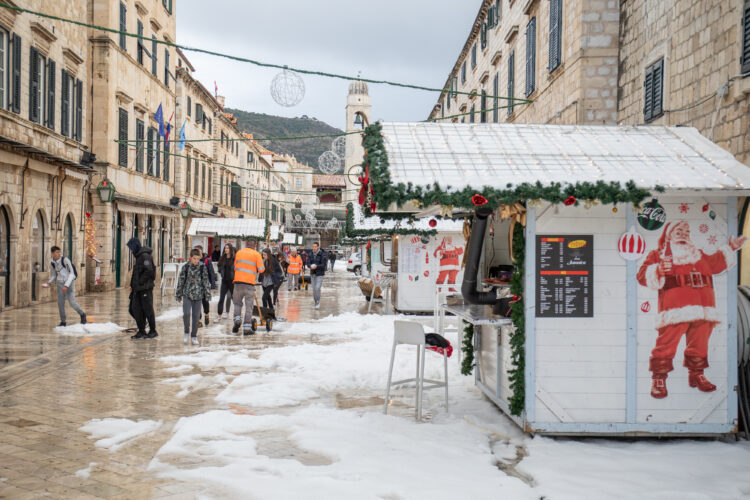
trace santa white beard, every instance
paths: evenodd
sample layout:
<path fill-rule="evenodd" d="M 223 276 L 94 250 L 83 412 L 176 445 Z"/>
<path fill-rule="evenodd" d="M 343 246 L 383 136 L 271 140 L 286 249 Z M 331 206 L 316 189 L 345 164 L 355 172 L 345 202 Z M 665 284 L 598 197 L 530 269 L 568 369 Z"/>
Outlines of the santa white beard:
<path fill-rule="evenodd" d="M 671 244 L 671 249 L 673 257 L 673 264 L 678 265 L 691 264 L 701 260 L 701 251 L 691 242 L 685 242 L 687 243 L 679 244 L 675 243 Z"/>

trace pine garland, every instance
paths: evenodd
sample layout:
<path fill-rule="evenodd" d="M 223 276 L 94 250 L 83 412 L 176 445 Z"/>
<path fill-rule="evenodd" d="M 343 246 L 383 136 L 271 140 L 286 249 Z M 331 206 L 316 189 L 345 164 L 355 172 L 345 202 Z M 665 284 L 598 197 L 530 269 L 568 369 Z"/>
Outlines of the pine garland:
<path fill-rule="evenodd" d="M 395 203 L 399 208 L 408 200 L 417 200 L 425 206 L 436 204 L 471 209 L 475 208 L 471 198 L 476 194 L 480 194 L 488 200 L 490 206 L 509 205 L 513 203 L 539 199 L 554 203 L 563 203 L 572 196 L 577 206 L 581 201 L 598 201 L 604 204 L 627 203 L 639 204 L 652 194 L 647 190 L 638 188 L 633 180 L 626 182 L 624 186 L 617 182 L 579 182 L 572 184 L 553 183 L 546 186 L 540 181 L 515 185 L 508 183 L 505 190 L 487 186 L 480 188 L 468 186 L 459 191 L 453 190 L 450 185 L 443 188 L 437 182 L 430 186 L 415 186 L 411 183 L 392 184 L 389 168 L 389 163 L 383 140 L 381 123 L 374 123 L 365 129 L 363 144 L 365 151 L 362 172 L 369 166 L 370 182 L 374 190 L 373 200 L 381 207 L 389 207 Z M 365 203 L 365 215 L 372 215 L 369 204 Z M 657 186 L 653 189 L 657 192 L 664 192 L 664 187 Z"/>
<path fill-rule="evenodd" d="M 421 230 L 422 229 L 396 227 L 379 229 L 355 229 L 353 215 L 353 205 L 350 201 L 347 205 L 346 221 L 343 227 L 344 234 L 348 237 L 359 237 L 382 236 L 405 235 L 431 236 L 437 234 L 437 229 Z"/>
<path fill-rule="evenodd" d="M 524 262 L 526 242 L 524 232 L 524 227 L 520 224 L 515 224 L 513 234 L 513 249 L 514 269 L 512 274 L 510 292 L 518 298 L 511 306 L 510 317 L 514 326 L 514 330 L 510 337 L 511 355 L 513 367 L 509 372 L 509 381 L 513 394 L 509 399 L 511 414 L 518 416 L 524 409 L 525 401 L 525 312 L 523 295 L 524 291 Z"/>
<path fill-rule="evenodd" d="M 464 333 L 462 343 L 463 361 L 462 359 L 461 370 L 462 375 L 469 375 L 472 373 L 475 366 L 473 336 L 474 338 L 474 326 L 470 323 L 465 323 Z"/>

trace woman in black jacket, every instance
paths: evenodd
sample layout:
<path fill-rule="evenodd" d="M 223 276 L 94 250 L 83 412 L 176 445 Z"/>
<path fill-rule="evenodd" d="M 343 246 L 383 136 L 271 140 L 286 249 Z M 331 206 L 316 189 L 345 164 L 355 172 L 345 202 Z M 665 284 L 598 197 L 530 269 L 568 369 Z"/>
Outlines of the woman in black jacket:
<path fill-rule="evenodd" d="M 263 290 L 263 295 L 262 299 L 263 307 L 269 309 L 273 310 L 273 303 L 272 294 L 276 286 L 280 285 L 282 280 L 283 272 L 278 261 L 273 255 L 270 249 L 267 248 L 263 250 L 262 255 L 264 262 L 265 271 L 261 275 L 261 282 Z"/>
<path fill-rule="evenodd" d="M 218 314 L 221 319 L 224 310 L 225 298 L 226 296 L 226 315 L 229 315 L 232 299 L 233 289 L 234 269 L 235 251 L 231 244 L 226 244 L 218 263 L 218 268 L 221 279 L 221 283 L 220 296 L 218 306 Z"/>

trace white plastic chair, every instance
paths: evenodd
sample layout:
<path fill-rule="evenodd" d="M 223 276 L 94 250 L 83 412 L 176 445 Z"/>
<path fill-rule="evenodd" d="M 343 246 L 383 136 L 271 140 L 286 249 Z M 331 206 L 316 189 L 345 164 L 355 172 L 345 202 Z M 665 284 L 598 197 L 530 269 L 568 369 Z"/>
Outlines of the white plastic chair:
<path fill-rule="evenodd" d="M 449 408 L 448 393 L 448 382 L 447 355 L 443 352 L 444 364 L 444 381 L 424 379 L 424 371 L 426 347 L 424 328 L 419 322 L 396 320 L 394 324 L 394 338 L 385 397 L 384 411 L 387 415 L 391 387 L 415 381 L 416 389 L 416 419 L 421 421 L 422 411 L 422 398 L 424 389 L 445 387 L 445 402 L 446 412 Z M 417 361 L 415 378 L 392 381 L 392 375 L 396 349 L 398 344 L 417 345 Z M 425 382 L 429 385 L 425 388 Z"/>
<path fill-rule="evenodd" d="M 163 268 L 161 283 L 161 295 L 164 296 L 167 290 L 173 290 L 177 288 L 178 267 L 178 263 L 164 263 Z"/>

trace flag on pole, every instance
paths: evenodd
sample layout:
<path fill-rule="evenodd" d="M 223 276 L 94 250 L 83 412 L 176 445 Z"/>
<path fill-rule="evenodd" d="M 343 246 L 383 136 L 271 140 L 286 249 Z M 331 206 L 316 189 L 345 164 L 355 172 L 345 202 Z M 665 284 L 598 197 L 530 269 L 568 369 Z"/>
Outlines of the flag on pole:
<path fill-rule="evenodd" d="M 165 136 L 165 129 L 164 125 L 162 105 L 160 104 L 154 116 L 154 118 L 157 123 L 159 127 L 158 131 L 160 136 L 163 137 Z"/>
<path fill-rule="evenodd" d="M 219 96 L 218 95 L 218 87 L 216 81 L 214 81 L 215 89 L 215 97 Z"/>
<path fill-rule="evenodd" d="M 166 126 L 165 135 L 165 148 L 168 149 L 169 147 L 169 141 L 171 129 L 171 121 L 174 115 L 174 112 L 173 112 Z"/>
<path fill-rule="evenodd" d="M 185 127 L 186 121 L 185 123 L 184 121 L 179 134 L 179 149 L 181 152 L 184 148 L 186 140 L 185 131 Z"/>

